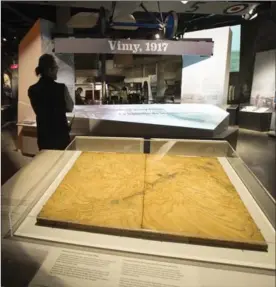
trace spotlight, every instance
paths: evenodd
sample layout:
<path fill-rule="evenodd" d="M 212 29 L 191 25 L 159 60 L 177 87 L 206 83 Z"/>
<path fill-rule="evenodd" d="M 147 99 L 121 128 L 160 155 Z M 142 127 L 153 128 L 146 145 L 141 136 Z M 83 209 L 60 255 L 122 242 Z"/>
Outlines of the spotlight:
<path fill-rule="evenodd" d="M 258 13 L 250 14 L 251 10 L 250 12 L 243 15 L 242 17 L 246 20 L 251 20 L 255 19 L 258 15 Z"/>
<path fill-rule="evenodd" d="M 242 15 L 242 19 L 243 18 L 246 20 L 251 20 L 257 17 L 258 15 L 258 13 L 256 13 L 256 9 L 258 5 L 254 5 L 250 11 Z"/>
<path fill-rule="evenodd" d="M 248 20 L 249 20 L 250 16 L 250 14 L 248 13 L 244 14 L 242 16 L 243 19 Z"/>
<path fill-rule="evenodd" d="M 159 34 L 155 34 L 155 38 L 158 39 L 160 39 L 160 35 Z"/>
<path fill-rule="evenodd" d="M 252 20 L 255 19 L 258 15 L 258 13 L 256 13 L 248 20 Z"/>
<path fill-rule="evenodd" d="M 7 40 L 6 38 L 2 38 L 2 39 L 5 43 Z"/>
<path fill-rule="evenodd" d="M 252 8 L 249 12 L 250 15 L 252 15 L 254 11 L 254 8 Z"/>

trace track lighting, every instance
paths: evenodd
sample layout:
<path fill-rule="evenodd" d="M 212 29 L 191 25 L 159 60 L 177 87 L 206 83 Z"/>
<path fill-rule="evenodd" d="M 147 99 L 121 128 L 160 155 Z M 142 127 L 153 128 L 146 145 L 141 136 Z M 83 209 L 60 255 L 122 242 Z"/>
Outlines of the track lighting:
<path fill-rule="evenodd" d="M 258 16 L 258 13 L 256 13 L 248 20 L 252 20 Z"/>
<path fill-rule="evenodd" d="M 258 13 L 256 13 L 256 9 L 257 5 L 255 5 L 249 12 L 244 14 L 242 17 L 246 20 L 251 20 L 255 19 L 258 15 Z"/>

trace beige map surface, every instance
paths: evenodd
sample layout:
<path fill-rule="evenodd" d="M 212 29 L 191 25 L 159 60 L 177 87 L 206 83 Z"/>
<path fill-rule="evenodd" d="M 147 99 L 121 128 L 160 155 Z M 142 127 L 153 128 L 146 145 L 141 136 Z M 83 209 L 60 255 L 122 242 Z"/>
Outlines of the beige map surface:
<path fill-rule="evenodd" d="M 82 229 L 88 231 L 97 231 L 142 237 L 193 243 L 249 249 L 265 250 L 267 245 L 260 231 L 239 196 L 220 163 L 216 158 L 202 157 L 165 156 L 161 158 L 154 155 L 136 154 L 104 153 L 85 152 L 81 154 L 39 214 L 37 220 L 39 224 Z"/>

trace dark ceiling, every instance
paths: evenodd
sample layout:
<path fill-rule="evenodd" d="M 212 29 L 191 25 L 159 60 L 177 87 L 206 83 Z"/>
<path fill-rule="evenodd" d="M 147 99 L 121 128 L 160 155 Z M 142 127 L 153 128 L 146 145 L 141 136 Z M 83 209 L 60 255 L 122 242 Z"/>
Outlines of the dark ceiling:
<path fill-rule="evenodd" d="M 20 41 L 39 17 L 54 22 L 56 21 L 56 9 L 55 2 L 40 1 L 26 2 L 14 2 L 10 1 L 8 2 L 2 1 L 1 13 L 2 17 L 1 21 L 2 27 L 2 57 L 16 57 L 18 49 L 18 45 Z M 232 25 L 241 24 L 245 21 L 241 16 L 231 16 L 208 14 L 210 15 L 180 13 L 178 16 L 179 20 L 178 27 L 178 33 L 181 34 L 184 32 Z M 118 31 L 109 31 L 108 36 L 113 37 L 148 38 L 151 38 L 156 32 L 149 29 L 139 29 L 134 32 Z M 260 3 L 258 14 L 266 17 L 269 16 L 271 1 L 265 1 Z M 137 21 L 150 22 L 152 21 L 147 13 L 143 12 L 135 12 L 134 15 Z M 99 32 L 97 26 L 95 29 L 85 30 L 75 30 L 74 33 L 77 37 L 78 34 L 95 35 Z M 82 11 L 86 11 L 97 12 L 92 9 L 71 7 L 71 14 L 73 15 Z"/>

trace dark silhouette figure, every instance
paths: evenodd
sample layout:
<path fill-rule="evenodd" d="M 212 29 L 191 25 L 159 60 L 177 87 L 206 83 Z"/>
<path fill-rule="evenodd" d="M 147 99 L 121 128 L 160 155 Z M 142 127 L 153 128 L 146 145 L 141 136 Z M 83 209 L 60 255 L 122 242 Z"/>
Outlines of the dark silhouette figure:
<path fill-rule="evenodd" d="M 41 76 L 38 82 L 29 88 L 28 94 L 31 102 L 32 107 L 36 115 L 37 128 L 38 146 L 40 150 L 45 149 L 54 149 L 61 150 L 65 149 L 70 142 L 70 134 L 69 136 L 70 129 L 67 121 L 66 112 L 72 112 L 74 105 L 73 101 L 70 96 L 67 87 L 61 83 L 56 83 L 58 68 L 57 64 L 53 56 L 48 54 L 45 54 L 40 57 L 38 66 L 35 71 L 37 76 Z"/>
<path fill-rule="evenodd" d="M 83 90 L 80 86 L 75 92 L 75 105 L 84 105 L 85 103 L 81 96 L 81 94 L 83 91 Z"/>

